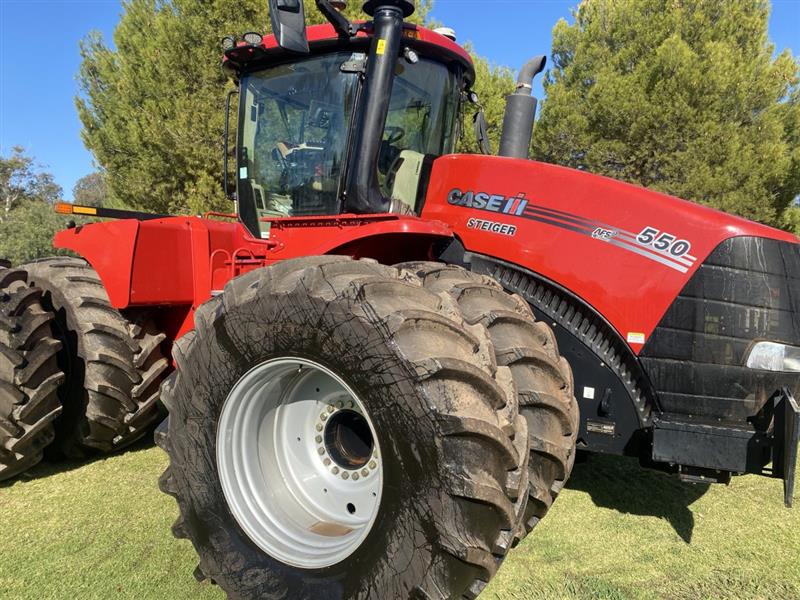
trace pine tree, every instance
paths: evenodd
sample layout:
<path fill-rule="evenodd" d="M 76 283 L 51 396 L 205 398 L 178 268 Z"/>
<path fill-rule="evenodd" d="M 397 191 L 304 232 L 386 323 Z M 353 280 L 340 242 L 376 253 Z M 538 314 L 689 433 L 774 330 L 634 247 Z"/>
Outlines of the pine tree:
<path fill-rule="evenodd" d="M 534 140 L 536 158 L 614 177 L 702 203 L 777 226 L 787 225 L 783 214 L 800 191 L 800 98 L 798 87 L 798 63 L 788 50 L 776 56 L 768 37 L 769 1 L 759 0 L 583 0 L 576 12 L 573 26 L 562 20 L 554 27 L 554 67 L 546 81 L 547 98 Z"/>
<path fill-rule="evenodd" d="M 466 48 L 469 52 L 474 63 L 476 74 L 476 80 L 473 87 L 478 96 L 480 105 L 484 112 L 487 121 L 489 138 L 491 148 L 494 153 L 498 152 L 506 104 L 506 96 L 514 91 L 514 73 L 509 68 L 492 64 L 486 59 L 476 54 L 469 43 Z M 473 117 L 478 108 L 465 104 L 464 113 L 464 120 L 458 146 L 458 151 L 470 153 L 479 151 L 473 129 Z"/>

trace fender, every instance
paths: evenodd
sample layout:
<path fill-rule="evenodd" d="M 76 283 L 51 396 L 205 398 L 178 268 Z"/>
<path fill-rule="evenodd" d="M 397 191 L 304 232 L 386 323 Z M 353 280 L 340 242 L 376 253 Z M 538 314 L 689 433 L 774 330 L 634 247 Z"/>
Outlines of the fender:
<path fill-rule="evenodd" d="M 435 247 L 446 244 L 453 236 L 452 229 L 444 223 L 407 216 L 383 214 L 279 219 L 272 221 L 269 239 L 255 239 L 240 222 L 228 222 L 196 217 L 172 217 L 142 221 L 130 219 L 91 224 L 59 232 L 54 239 L 55 247 L 74 251 L 88 261 L 97 272 L 107 290 L 112 306 L 120 310 L 138 306 L 179 307 L 187 314 L 179 330 L 181 334 L 193 327 L 191 313 L 230 280 L 252 270 L 295 257 L 329 254 L 345 254 L 359 258 L 373 258 L 387 264 L 411 260 L 434 259 Z"/>

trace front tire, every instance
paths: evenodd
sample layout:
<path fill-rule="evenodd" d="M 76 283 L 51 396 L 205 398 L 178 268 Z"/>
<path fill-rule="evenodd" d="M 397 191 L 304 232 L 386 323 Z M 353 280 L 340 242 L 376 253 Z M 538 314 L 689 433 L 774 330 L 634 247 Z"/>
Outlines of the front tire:
<path fill-rule="evenodd" d="M 418 274 L 425 288 L 435 292 L 449 294 L 457 304 L 468 323 L 485 325 L 493 344 L 497 363 L 510 368 L 518 391 L 520 413 L 527 419 L 530 438 L 530 496 L 525 515 L 525 528 L 520 539 L 531 532 L 547 513 L 571 474 L 575 462 L 577 437 L 579 425 L 579 408 L 574 393 L 574 382 L 571 367 L 560 354 L 554 333 L 547 324 L 536 321 L 531 308 L 521 296 L 507 293 L 497 281 L 485 275 L 473 273 L 461 267 L 431 262 L 420 262 L 397 265 Z"/>
<path fill-rule="evenodd" d="M 202 559 L 197 574 L 214 580 L 233 598 L 352 599 L 424 599 L 475 598 L 493 575 L 522 527 L 527 500 L 528 423 L 520 416 L 509 369 L 497 366 L 485 327 L 467 325 L 450 297 L 425 291 L 416 275 L 393 268 L 343 257 L 315 257 L 284 262 L 230 281 L 223 294 L 200 308 L 195 316 L 196 330 L 175 343 L 176 373 L 162 386 L 162 397 L 171 415 L 156 436 L 170 457 L 170 466 L 160 480 L 161 489 L 176 498 L 181 515 L 172 530 L 176 536 L 190 539 Z M 257 375 L 283 377 L 282 397 L 302 394 L 289 384 L 292 360 L 297 361 L 297 378 L 309 367 L 331 374 L 357 398 L 374 432 L 381 462 L 367 477 L 382 477 L 379 506 L 361 541 L 335 559 L 273 557 L 263 539 L 251 533 L 259 524 L 243 522 L 261 515 L 266 523 L 275 505 L 284 511 L 286 530 L 297 517 L 297 496 L 272 498 L 273 505 L 250 517 L 230 501 L 231 472 L 217 442 L 227 445 L 236 426 L 228 416 L 242 397 L 236 390 Z M 275 496 L 281 496 L 272 471 L 265 466 L 289 446 L 300 446 L 319 435 L 307 451 L 333 473 L 338 462 L 325 463 L 328 426 L 305 431 L 299 418 L 285 436 L 259 437 L 263 451 L 257 463 L 250 461 L 243 469 L 263 474 Z M 334 546 L 348 535 L 346 523 L 321 521 L 307 530 L 305 546 Z M 341 481 L 341 470 L 330 480 L 320 475 L 319 498 L 336 491 L 324 482 Z M 255 399 L 248 406 L 269 420 L 278 409 L 259 409 Z M 250 394 L 250 398 L 278 397 L 274 389 Z M 287 479 L 295 480 L 292 464 L 283 464 Z M 284 431 L 275 417 L 266 431 Z M 319 402 L 311 389 L 305 401 Z M 296 458 L 298 472 L 305 459 Z"/>

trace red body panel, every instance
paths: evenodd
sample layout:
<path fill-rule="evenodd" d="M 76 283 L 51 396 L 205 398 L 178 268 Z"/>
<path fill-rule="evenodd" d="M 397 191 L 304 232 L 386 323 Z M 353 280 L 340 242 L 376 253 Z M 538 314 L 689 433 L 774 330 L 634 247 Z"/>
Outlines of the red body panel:
<path fill-rule="evenodd" d="M 434 258 L 433 245 L 456 235 L 469 251 L 498 258 L 535 272 L 569 290 L 602 314 L 638 354 L 664 314 L 699 266 L 722 241 L 735 236 L 764 237 L 798 243 L 796 236 L 697 205 L 610 179 L 565 168 L 530 161 L 475 155 L 450 155 L 435 161 L 421 218 L 392 215 L 348 215 L 274 220 L 269 240 L 254 239 L 241 224 L 193 217 L 180 217 L 143 221 L 118 221 L 86 226 L 57 233 L 55 247 L 71 249 L 87 259 L 101 276 L 114 307 L 153 306 L 172 307 L 166 329 L 179 335 L 192 328 L 193 310 L 234 277 L 281 260 L 310 255 L 339 254 L 373 258 L 386 263 Z M 648 227 L 692 246 L 678 256 L 638 242 L 637 236 Z"/>
<path fill-rule="evenodd" d="M 87 259 L 100 274 L 112 304 L 118 307 L 127 306 L 130 295 L 131 277 L 140 222 L 132 220 L 106 222 L 101 225 L 92 225 L 58 232 L 54 238 L 54 247 L 68 249 Z"/>
<path fill-rule="evenodd" d="M 434 44 L 460 56 L 467 64 L 473 64 L 470 55 L 460 45 L 448 38 L 429 29 L 405 23 L 404 29 L 408 32 L 413 32 L 414 38 L 422 42 Z M 330 23 L 311 26 L 306 28 L 309 44 L 329 40 L 335 40 L 339 38 L 338 34 Z M 278 49 L 278 44 L 274 35 L 265 36 L 261 46 L 267 50 Z M 357 37 L 367 37 L 371 36 L 371 30 L 366 31 L 362 30 L 357 33 Z"/>
<path fill-rule="evenodd" d="M 448 222 L 469 251 L 495 257 L 534 271 L 576 294 L 606 318 L 638 354 L 664 314 L 696 269 L 721 242 L 735 236 L 756 236 L 798 242 L 795 236 L 705 207 L 611 179 L 561 167 L 531 161 L 474 155 L 455 155 L 439 158 L 434 164 L 422 217 Z M 692 248 L 680 256 L 637 242 L 637 236 L 649 226 L 669 235 L 661 245 L 673 237 L 690 242 Z M 501 212 L 475 207 L 484 204 Z M 476 201 L 474 194 L 486 193 Z M 511 214 L 502 213 L 507 206 Z"/>
<path fill-rule="evenodd" d="M 274 220 L 269 240 L 255 239 L 239 222 L 226 222 L 194 217 L 179 217 L 142 221 L 127 220 L 93 224 L 57 233 L 54 242 L 55 247 L 70 249 L 84 257 L 98 273 L 106 288 L 112 305 L 120 309 L 139 306 L 170 307 L 168 322 L 161 323 L 165 331 L 175 332 L 175 339 L 193 327 L 192 315 L 195 308 L 209 299 L 214 291 L 221 290 L 229 280 L 251 270 L 296 257 L 339 253 L 359 257 L 373 258 L 386 263 L 433 258 L 432 248 L 435 243 L 452 238 L 452 230 L 444 223 L 394 215 L 344 215 L 336 217 L 318 217 Z"/>

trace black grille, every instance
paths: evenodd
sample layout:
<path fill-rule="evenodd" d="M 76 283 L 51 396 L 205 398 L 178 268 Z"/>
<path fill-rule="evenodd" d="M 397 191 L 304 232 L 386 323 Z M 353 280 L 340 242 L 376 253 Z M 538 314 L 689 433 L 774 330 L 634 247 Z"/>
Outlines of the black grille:
<path fill-rule="evenodd" d="M 717 248 L 696 273 L 667 312 L 640 355 L 642 363 L 657 393 L 660 410 L 668 413 L 718 419 L 728 423 L 740 423 L 756 415 L 777 389 L 784 385 L 800 392 L 800 375 L 755 371 L 745 367 L 746 357 L 754 341 L 767 340 L 800 346 L 800 245 L 760 238 L 741 237 L 727 240 Z"/>

